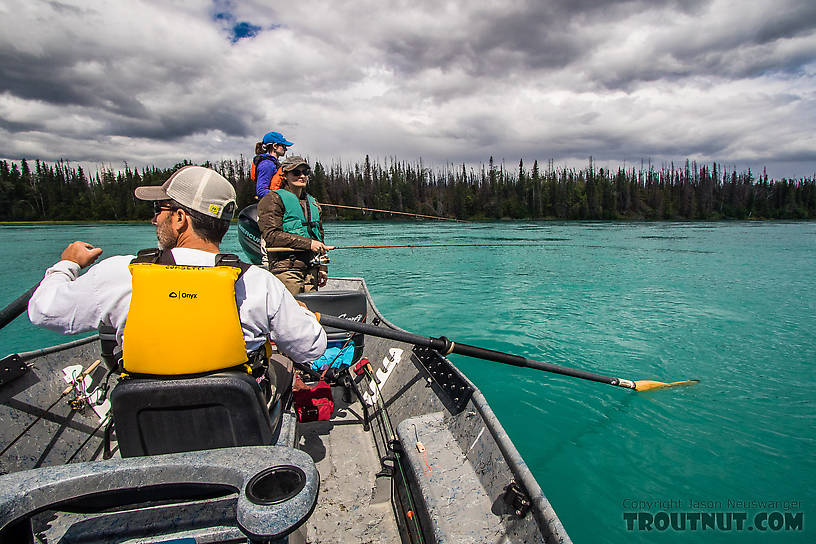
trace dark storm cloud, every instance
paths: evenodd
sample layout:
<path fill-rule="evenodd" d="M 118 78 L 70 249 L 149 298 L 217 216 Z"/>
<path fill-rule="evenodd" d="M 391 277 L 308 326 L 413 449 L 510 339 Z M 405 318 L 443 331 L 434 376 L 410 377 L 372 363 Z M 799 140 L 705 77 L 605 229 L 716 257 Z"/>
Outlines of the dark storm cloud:
<path fill-rule="evenodd" d="M 193 108 L 188 111 L 175 112 L 160 116 L 153 116 L 148 119 L 129 118 L 120 120 L 112 119 L 109 124 L 109 132 L 114 135 L 162 141 L 172 141 L 184 137 L 204 133 L 210 130 L 217 129 L 228 135 L 242 137 L 249 135 L 251 131 L 251 125 L 245 117 L 245 112 L 236 107 L 225 106 L 217 111 L 209 111 L 200 107 Z"/>
<path fill-rule="evenodd" d="M 643 44 L 639 54 L 633 54 L 630 62 L 617 71 L 598 71 L 598 80 L 610 88 L 629 88 L 634 84 L 659 80 L 675 80 L 697 76 L 728 78 L 756 77 L 768 73 L 800 73 L 804 65 L 813 60 L 816 50 L 807 38 L 812 38 L 816 32 L 816 2 L 793 0 L 776 4 L 759 4 L 760 10 L 752 3 L 730 5 L 731 11 L 699 12 L 695 25 L 684 25 L 662 31 L 658 29 L 651 33 L 651 40 Z M 806 38 L 798 44 L 794 43 L 794 38 Z"/>
<path fill-rule="evenodd" d="M 57 105 L 77 105 L 91 107 L 128 116 L 137 116 L 146 114 L 144 106 L 127 92 L 126 88 L 115 83 L 110 79 L 97 75 L 82 75 L 81 64 L 90 61 L 99 63 L 99 72 L 110 74 L 110 64 L 104 59 L 100 62 L 94 59 L 76 58 L 68 51 L 54 52 L 54 55 L 43 56 L 20 52 L 6 46 L 0 49 L 0 93 L 7 92 L 20 98 L 39 100 Z"/>
<path fill-rule="evenodd" d="M 514 2 L 508 6 L 497 4 L 493 7 L 477 8 L 465 11 L 456 18 L 446 19 L 447 24 L 438 29 L 432 24 L 425 27 L 404 27 L 382 37 L 389 62 L 408 75 L 431 67 L 464 69 L 468 73 L 500 77 L 508 72 L 552 68 L 563 68 L 579 61 L 597 48 L 602 47 L 609 38 L 603 30 L 646 10 L 676 9 L 682 12 L 697 10 L 708 3 L 704 1 L 690 2 L 663 1 L 593 0 L 545 2 L 531 0 L 525 3 Z"/>
<path fill-rule="evenodd" d="M 250 132 L 244 109 L 233 104 L 221 104 L 216 107 L 201 97 L 178 95 L 178 107 L 163 111 L 161 115 L 145 106 L 135 95 L 145 86 L 144 82 L 124 73 L 109 59 L 73 58 L 62 54 L 46 57 L 5 50 L 0 52 L 0 93 L 7 92 L 18 98 L 39 101 L 59 107 L 78 106 L 93 111 L 97 121 L 108 127 L 108 134 L 170 141 L 216 128 L 229 135 L 244 136 Z M 153 74 L 158 79 L 185 78 L 200 79 L 200 73 L 182 67 L 177 70 L 159 70 Z M 48 118 L 39 122 L 19 123 L 13 125 L 31 130 L 47 130 Z M 93 73 L 83 73 L 83 65 L 97 65 Z"/>
<path fill-rule="evenodd" d="M 10 133 L 20 133 L 34 130 L 38 130 L 42 128 L 42 124 L 31 122 L 15 122 L 0 118 L 0 128 L 4 129 Z M 0 153 L 2 153 L 1 149 Z"/>
<path fill-rule="evenodd" d="M 485 80 L 495 80 L 527 73 L 532 78 L 549 70 L 562 70 L 585 75 L 592 84 L 611 89 L 631 89 L 641 83 L 701 76 L 726 77 L 753 77 L 770 72 L 800 73 L 803 65 L 812 60 L 816 51 L 805 44 L 786 50 L 785 41 L 814 34 L 816 22 L 816 2 L 795 0 L 767 5 L 755 14 L 751 3 L 733 4 L 728 12 L 708 1 L 680 2 L 587 0 L 579 2 L 544 2 L 512 3 L 510 7 L 471 9 L 454 18 L 444 19 L 449 24 L 399 27 L 376 37 L 390 66 L 409 79 L 434 67 L 450 78 L 457 72 Z M 632 47 L 620 43 L 631 35 L 647 31 L 643 42 Z M 479 87 L 451 84 L 447 88 L 463 93 L 479 92 Z M 438 99 L 448 99 L 446 91 L 441 89 Z"/>

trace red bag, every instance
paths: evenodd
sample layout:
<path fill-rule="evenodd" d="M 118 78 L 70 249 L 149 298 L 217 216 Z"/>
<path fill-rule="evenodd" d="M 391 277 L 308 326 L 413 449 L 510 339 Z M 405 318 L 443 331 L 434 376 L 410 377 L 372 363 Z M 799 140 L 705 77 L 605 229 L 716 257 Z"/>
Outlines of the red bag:
<path fill-rule="evenodd" d="M 308 388 L 293 391 L 295 409 L 299 422 L 322 421 L 329 421 L 334 409 L 334 404 L 331 387 L 327 382 L 321 379 L 315 386 Z"/>

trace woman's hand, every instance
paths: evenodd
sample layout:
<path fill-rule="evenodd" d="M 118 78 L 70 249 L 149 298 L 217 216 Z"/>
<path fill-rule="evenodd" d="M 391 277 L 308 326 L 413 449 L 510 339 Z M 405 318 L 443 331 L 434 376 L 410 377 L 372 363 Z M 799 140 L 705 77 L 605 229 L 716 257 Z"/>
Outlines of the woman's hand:
<path fill-rule="evenodd" d="M 322 270 L 321 269 L 318 273 L 318 287 L 323 287 L 327 284 L 328 276 L 326 271 Z"/>
<path fill-rule="evenodd" d="M 311 240 L 311 245 L 310 247 L 311 251 L 317 253 L 321 255 L 325 254 L 328 250 L 330 248 L 323 243 L 317 240 Z"/>

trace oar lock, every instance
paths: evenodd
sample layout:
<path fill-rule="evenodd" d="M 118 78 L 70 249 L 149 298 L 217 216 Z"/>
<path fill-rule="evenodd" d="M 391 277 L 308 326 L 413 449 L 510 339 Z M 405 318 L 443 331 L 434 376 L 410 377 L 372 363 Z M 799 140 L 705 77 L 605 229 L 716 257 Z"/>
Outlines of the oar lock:
<path fill-rule="evenodd" d="M 449 355 L 454 351 L 455 343 L 446 337 L 442 336 L 438 338 L 431 338 L 432 343 L 431 347 L 445 356 Z"/>

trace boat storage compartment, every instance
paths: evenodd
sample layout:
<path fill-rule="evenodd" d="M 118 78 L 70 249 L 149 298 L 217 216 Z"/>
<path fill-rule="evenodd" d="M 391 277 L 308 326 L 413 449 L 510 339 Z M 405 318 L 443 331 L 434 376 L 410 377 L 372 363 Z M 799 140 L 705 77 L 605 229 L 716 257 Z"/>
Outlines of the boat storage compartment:
<path fill-rule="evenodd" d="M 444 422 L 442 412 L 435 412 L 405 419 L 398 425 L 397 432 L 412 478 L 416 483 L 424 501 L 426 522 L 432 535 L 425 535 L 434 542 L 482 542 L 483 535 L 492 534 L 499 523 L 497 516 L 491 511 L 493 503 L 477 477 L 474 468 Z"/>

